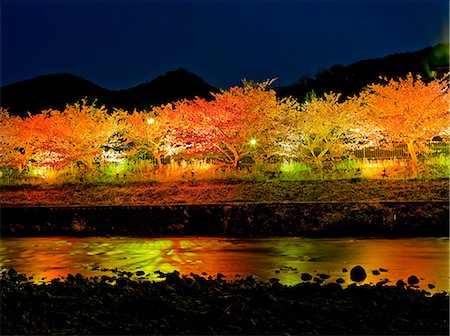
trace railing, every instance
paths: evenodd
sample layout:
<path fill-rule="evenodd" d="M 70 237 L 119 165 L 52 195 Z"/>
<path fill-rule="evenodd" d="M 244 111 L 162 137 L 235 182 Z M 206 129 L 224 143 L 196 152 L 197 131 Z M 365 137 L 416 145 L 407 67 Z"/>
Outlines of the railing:
<path fill-rule="evenodd" d="M 369 147 L 354 151 L 354 155 L 359 159 L 386 159 L 401 158 L 405 158 L 409 156 L 406 144 L 401 146 L 397 146 L 391 149 L 387 149 L 376 147 Z"/>
<path fill-rule="evenodd" d="M 396 158 L 401 159 L 408 159 L 410 156 L 406 144 L 399 144 L 395 146 L 390 148 L 374 147 L 369 147 L 353 151 L 357 159 L 392 159 Z M 425 144 L 427 148 L 431 150 L 431 155 L 442 154 L 449 154 L 449 143 L 433 141 Z"/>
<path fill-rule="evenodd" d="M 392 147 L 368 147 L 353 151 L 353 153 L 357 159 L 377 160 L 390 159 L 409 159 L 410 157 L 406 144 L 398 144 Z M 435 141 L 424 144 L 432 151 L 427 155 L 436 155 L 445 154 L 449 155 L 450 144 L 445 142 Z M 249 166 L 255 163 L 251 157 L 243 157 L 240 165 Z M 166 157 L 162 157 L 161 161 L 163 165 L 168 165 L 172 160 L 176 162 L 177 158 Z M 152 163 L 156 166 L 158 161 L 152 155 L 144 159 Z"/>

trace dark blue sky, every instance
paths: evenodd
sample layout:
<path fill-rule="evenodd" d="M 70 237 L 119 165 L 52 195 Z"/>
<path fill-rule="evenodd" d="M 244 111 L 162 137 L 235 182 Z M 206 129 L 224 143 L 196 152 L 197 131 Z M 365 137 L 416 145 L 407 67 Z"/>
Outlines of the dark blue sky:
<path fill-rule="evenodd" d="M 58 0 L 1 0 L 1 86 L 45 74 L 67 72 L 86 78 L 101 86 L 112 89 L 128 88 L 150 80 L 168 71 L 183 67 L 203 78 L 212 85 L 223 88 L 240 83 L 242 77 L 259 81 L 278 76 L 277 85 L 292 84 L 302 75 L 311 74 L 336 64 L 347 65 L 358 60 L 379 57 L 394 53 L 418 50 L 442 42 L 448 42 L 449 18 L 449 0 L 287 0 L 258 1 L 254 0 L 230 1 L 198 0 L 185 1 L 105 0 Z"/>

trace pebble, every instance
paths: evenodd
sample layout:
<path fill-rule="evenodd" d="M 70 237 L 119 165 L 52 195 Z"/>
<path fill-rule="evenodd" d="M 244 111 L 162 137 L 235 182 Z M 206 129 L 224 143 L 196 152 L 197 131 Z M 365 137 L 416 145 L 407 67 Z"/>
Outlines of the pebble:
<path fill-rule="evenodd" d="M 118 287 L 126 287 L 128 284 L 129 283 L 129 279 L 124 277 L 120 277 L 116 279 L 116 283 Z"/>
<path fill-rule="evenodd" d="M 408 277 L 407 281 L 409 285 L 417 285 L 419 282 L 420 281 L 418 277 L 414 275 L 412 275 Z"/>
<path fill-rule="evenodd" d="M 385 284 L 389 282 L 389 279 L 385 278 L 386 279 L 380 279 L 380 281 L 375 284 L 378 286 L 380 286 Z"/>
<path fill-rule="evenodd" d="M 319 278 L 320 278 L 324 280 L 330 278 L 331 276 L 327 274 L 318 274 Z"/>
<path fill-rule="evenodd" d="M 406 286 L 406 283 L 401 279 L 396 282 L 396 286 L 402 288 Z"/>
<path fill-rule="evenodd" d="M 362 266 L 358 265 L 354 267 L 353 267 L 350 272 L 350 277 L 352 281 L 356 282 L 360 282 L 365 280 L 367 276 L 365 269 Z"/>
<path fill-rule="evenodd" d="M 305 281 L 309 281 L 312 280 L 312 276 L 308 273 L 302 273 L 301 276 L 301 280 Z"/>

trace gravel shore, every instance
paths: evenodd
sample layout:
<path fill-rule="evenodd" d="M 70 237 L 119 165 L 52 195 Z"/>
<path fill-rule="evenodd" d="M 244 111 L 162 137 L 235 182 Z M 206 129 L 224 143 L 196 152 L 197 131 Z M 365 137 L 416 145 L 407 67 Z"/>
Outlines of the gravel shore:
<path fill-rule="evenodd" d="M 325 334 L 361 335 L 374 334 L 397 335 L 401 334 L 416 335 L 449 335 L 449 296 L 445 293 L 430 294 L 414 288 L 414 278 L 408 279 L 409 285 L 399 281 L 396 286 L 387 286 L 380 283 L 375 286 L 350 284 L 346 289 L 337 283 L 320 284 L 313 280 L 305 281 L 294 286 L 285 286 L 275 279 L 263 283 L 251 277 L 228 280 L 219 274 L 215 278 L 196 275 L 182 276 L 176 271 L 164 274 L 159 272 L 163 281 L 158 282 L 130 280 L 131 272 L 120 272 L 115 277 L 85 278 L 79 275 L 70 275 L 63 281 L 57 278 L 46 284 L 36 284 L 30 279 L 12 269 L 1 275 L 1 335 L 19 334 L 38 335 L 49 334 L 95 334 L 99 335 L 146 334 Z M 136 272 L 137 277 L 144 272 Z M 303 279 L 310 279 L 304 274 Z"/>

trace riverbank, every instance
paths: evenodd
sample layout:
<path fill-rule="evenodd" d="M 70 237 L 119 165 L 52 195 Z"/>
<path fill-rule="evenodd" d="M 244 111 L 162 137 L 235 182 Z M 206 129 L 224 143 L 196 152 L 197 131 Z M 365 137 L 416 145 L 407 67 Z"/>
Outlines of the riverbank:
<path fill-rule="evenodd" d="M 292 182 L 276 180 L 264 182 L 233 180 L 201 180 L 191 179 L 182 181 L 161 183 L 156 182 L 136 183 L 101 184 L 73 184 L 53 185 L 49 184 L 6 186 L 0 186 L 0 205 L 5 206 L 123 206 L 139 206 L 185 204 L 242 203 L 269 202 L 340 202 L 363 201 L 429 201 L 438 200 L 449 201 L 449 179 L 429 180 L 358 179 L 307 181 Z"/>
<path fill-rule="evenodd" d="M 240 237 L 274 236 L 337 237 L 347 236 L 360 237 L 408 237 L 427 236 L 432 237 L 449 236 L 448 180 L 425 181 L 421 180 L 400 181 L 384 180 L 289 182 L 270 182 L 266 183 L 222 181 L 192 181 L 177 184 L 167 183 L 126 185 L 36 186 L 5 187 L 1 189 L 2 216 L 1 231 L 4 236 L 65 235 L 83 235 L 184 236 L 207 236 Z"/>
<path fill-rule="evenodd" d="M 189 204 L 150 206 L 70 206 L 2 207 L 1 231 L 3 236 L 65 236 L 139 236 L 143 237 L 180 236 L 247 237 L 295 236 L 300 237 L 447 237 L 449 233 L 449 206 L 447 201 L 391 202 L 309 202 L 202 204 Z"/>
<path fill-rule="evenodd" d="M 414 289 L 414 277 L 410 286 L 400 281 L 396 286 L 377 285 L 373 286 L 353 284 L 344 289 L 337 283 L 322 285 L 307 280 L 294 286 L 285 286 L 275 279 L 267 282 L 259 282 L 252 277 L 242 278 L 227 281 L 219 274 L 214 278 L 206 278 L 198 275 L 182 276 L 176 272 L 161 275 L 165 280 L 161 282 L 135 281 L 129 279 L 130 273 L 124 272 L 117 276 L 87 279 L 80 276 L 68 276 L 64 281 L 54 280 L 48 284 L 36 284 L 12 270 L 1 275 L 1 324 L 2 334 L 103 334 L 340 334 L 354 335 L 377 334 L 404 334 L 415 335 L 432 334 L 439 335 L 448 334 L 449 298 L 445 293 L 438 293 L 431 296 L 425 292 Z"/>

